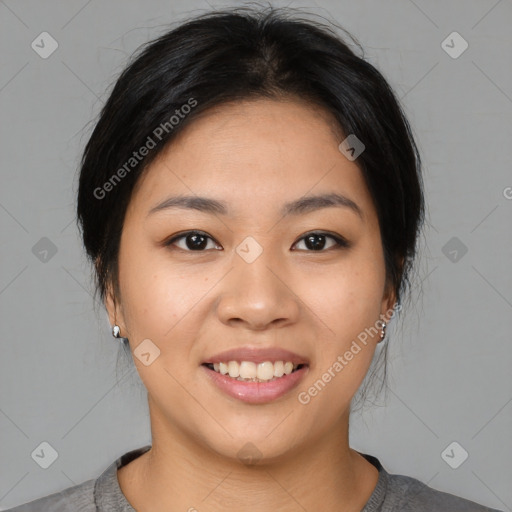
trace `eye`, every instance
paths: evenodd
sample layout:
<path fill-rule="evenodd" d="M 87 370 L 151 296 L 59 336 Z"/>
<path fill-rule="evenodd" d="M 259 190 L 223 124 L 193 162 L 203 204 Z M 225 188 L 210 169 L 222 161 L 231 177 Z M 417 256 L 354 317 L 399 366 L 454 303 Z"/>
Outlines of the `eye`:
<path fill-rule="evenodd" d="M 219 249 L 220 246 L 215 242 L 213 238 L 201 231 L 194 230 L 186 232 L 172 238 L 164 243 L 165 247 L 175 245 L 180 249 L 192 252 L 203 252 L 208 249 Z M 327 249 L 340 248 L 347 248 L 351 245 L 342 237 L 324 232 L 312 232 L 302 237 L 294 246 L 304 241 L 307 252 L 326 252 Z M 208 242 L 212 242 L 213 247 L 208 247 Z M 183 241 L 181 247 L 177 242 Z M 331 244 L 328 246 L 328 240 L 331 240 Z"/>
<path fill-rule="evenodd" d="M 334 242 L 326 249 L 339 248 L 348 248 L 349 244 L 346 240 L 339 236 L 334 235 L 323 232 L 312 232 L 302 237 L 297 243 L 304 241 L 304 243 L 309 252 L 313 251 L 318 252 L 326 252 L 325 248 L 327 239 L 329 239 Z"/>
<path fill-rule="evenodd" d="M 189 231 L 176 236 L 165 242 L 165 246 L 175 245 L 179 248 L 186 251 L 204 252 L 205 249 L 214 248 L 214 249 L 219 247 L 211 237 L 205 233 L 200 231 Z M 183 240 L 185 245 L 180 246 L 175 242 Z M 213 242 L 213 247 L 207 247 L 209 241 Z"/>

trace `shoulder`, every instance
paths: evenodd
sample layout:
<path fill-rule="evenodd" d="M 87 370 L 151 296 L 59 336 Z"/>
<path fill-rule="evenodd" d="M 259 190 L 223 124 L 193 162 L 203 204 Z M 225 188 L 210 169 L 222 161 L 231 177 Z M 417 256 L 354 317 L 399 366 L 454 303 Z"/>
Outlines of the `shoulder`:
<path fill-rule="evenodd" d="M 7 510 L 4 512 L 41 512 L 45 511 L 58 512 L 96 512 L 96 508 L 94 496 L 94 490 L 95 480 L 92 479 L 80 484 L 32 501 L 22 505 Z"/>
<path fill-rule="evenodd" d="M 414 478 L 402 475 L 392 474 L 388 474 L 388 486 L 385 503 L 383 510 L 399 510 L 403 512 L 429 512 L 433 511 L 440 512 L 504 512 L 489 508 L 467 499 L 445 492 L 440 491 L 430 487 L 418 480 Z M 386 507 L 389 501 L 389 508 Z"/>
<path fill-rule="evenodd" d="M 127 464 L 147 451 L 151 448 L 151 443 L 125 453 L 110 464 L 98 478 L 88 480 L 82 483 L 7 510 L 4 512 L 93 512 L 111 510 L 120 510 L 134 512 L 121 490 L 117 478 L 117 469 Z"/>
<path fill-rule="evenodd" d="M 403 475 L 389 473 L 383 466 L 377 457 L 360 452 L 358 452 L 379 470 L 378 484 L 362 512 L 484 512 L 503 512 L 505 511 L 490 508 L 475 502 L 431 487 L 415 478 Z"/>

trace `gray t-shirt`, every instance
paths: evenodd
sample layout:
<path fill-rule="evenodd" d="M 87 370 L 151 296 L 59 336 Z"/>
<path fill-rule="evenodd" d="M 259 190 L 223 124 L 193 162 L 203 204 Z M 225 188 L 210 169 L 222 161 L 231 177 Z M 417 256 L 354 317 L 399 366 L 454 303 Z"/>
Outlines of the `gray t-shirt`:
<path fill-rule="evenodd" d="M 390 474 L 384 469 L 378 459 L 370 455 L 360 453 L 380 471 L 377 484 L 362 512 L 502 512 L 453 495 L 433 489 L 416 479 L 402 475 Z M 126 453 L 114 461 L 99 477 L 50 495 L 11 509 L 4 512 L 136 512 L 126 499 L 120 488 L 117 478 L 117 469 L 127 464 L 150 449 L 150 444 Z"/>

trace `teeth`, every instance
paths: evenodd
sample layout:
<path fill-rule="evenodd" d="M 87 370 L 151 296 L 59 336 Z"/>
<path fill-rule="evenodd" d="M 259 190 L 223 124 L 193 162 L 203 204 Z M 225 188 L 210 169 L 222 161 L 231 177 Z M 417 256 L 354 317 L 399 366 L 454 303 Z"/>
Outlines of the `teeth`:
<path fill-rule="evenodd" d="M 293 369 L 293 364 L 290 362 L 286 362 L 284 365 L 284 373 L 287 374 L 287 375 L 292 373 Z"/>
<path fill-rule="evenodd" d="M 274 376 L 274 365 L 270 362 L 264 362 L 257 365 L 257 379 L 262 380 L 266 381 L 272 379 Z"/>
<path fill-rule="evenodd" d="M 228 373 L 230 377 L 234 378 L 239 377 L 240 373 L 239 374 L 239 369 L 240 367 L 238 362 L 234 361 L 230 361 L 228 364 Z"/>
<path fill-rule="evenodd" d="M 244 379 L 249 379 L 256 378 L 257 374 L 257 367 L 255 363 L 253 362 L 242 361 L 240 364 L 239 369 L 239 376 Z"/>
<path fill-rule="evenodd" d="M 284 374 L 284 365 L 283 361 L 278 361 L 274 363 L 274 373 L 273 373 L 275 377 L 282 377 Z"/>
<path fill-rule="evenodd" d="M 232 378 L 242 381 L 267 382 L 291 373 L 298 368 L 298 364 L 294 364 L 289 361 L 285 362 L 281 361 L 277 361 L 273 363 L 269 360 L 258 364 L 248 361 L 241 361 L 240 363 L 236 361 L 231 361 L 227 362 L 213 363 L 213 370 L 224 375 L 228 375 Z"/>

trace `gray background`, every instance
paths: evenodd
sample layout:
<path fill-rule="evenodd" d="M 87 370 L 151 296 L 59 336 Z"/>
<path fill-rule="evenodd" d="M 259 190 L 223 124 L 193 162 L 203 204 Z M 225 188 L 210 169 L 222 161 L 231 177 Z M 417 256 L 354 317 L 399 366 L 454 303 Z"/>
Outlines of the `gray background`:
<path fill-rule="evenodd" d="M 511 510 L 512 400 L 511 364 L 512 300 L 511 241 L 512 183 L 511 163 L 512 75 L 512 2 L 508 0 L 453 0 L 333 1 L 292 3 L 337 21 L 364 44 L 367 59 L 381 70 L 397 92 L 411 121 L 423 156 L 429 213 L 415 288 L 417 298 L 405 317 L 402 328 L 390 325 L 390 387 L 386 407 L 367 407 L 351 421 L 351 444 L 355 449 L 378 456 L 388 471 L 413 476 L 434 487 L 504 510 Z M 132 365 L 125 364 L 111 335 L 105 312 L 93 302 L 90 269 L 83 255 L 74 220 L 77 164 L 81 151 L 111 84 L 135 48 L 193 11 L 235 4 L 197 1 L 0 1 L 0 136 L 1 174 L 0 207 L 1 242 L 0 289 L 1 350 L 0 365 L 0 507 L 7 508 L 98 476 L 118 455 L 151 441 L 145 392 Z M 42 31 L 48 31 L 60 46 L 51 56 L 43 60 L 30 46 Z M 54 447 L 59 457 L 48 469 L 42 469 L 30 455 L 44 440 Z M 453 470 L 440 455 L 455 440 L 470 454 L 468 460 Z M 458 58 L 450 57 L 440 44 L 455 30 L 470 44 Z M 58 250 L 45 255 L 37 243 L 46 236 Z"/>

